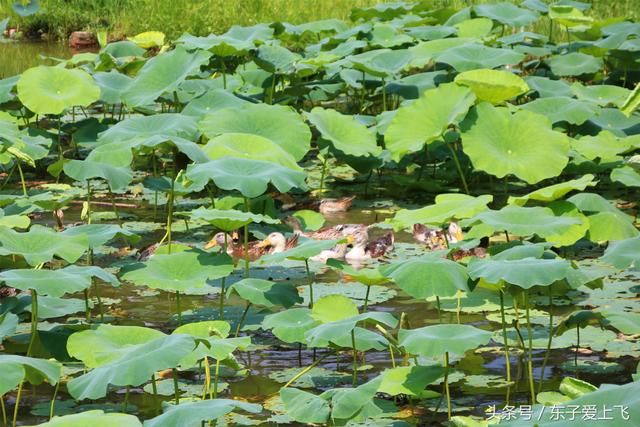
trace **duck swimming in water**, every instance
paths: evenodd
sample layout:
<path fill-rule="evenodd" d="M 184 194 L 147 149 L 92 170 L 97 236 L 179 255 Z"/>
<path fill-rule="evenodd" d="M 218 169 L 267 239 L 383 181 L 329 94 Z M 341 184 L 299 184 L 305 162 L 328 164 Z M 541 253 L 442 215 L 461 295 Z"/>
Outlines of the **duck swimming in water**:
<path fill-rule="evenodd" d="M 258 243 L 259 246 L 269 248 L 269 253 L 280 253 L 292 248 L 296 246 L 299 238 L 299 234 L 295 234 L 291 237 L 287 239 L 282 233 L 278 232 L 273 232 L 266 237 L 262 242 Z"/>
<path fill-rule="evenodd" d="M 245 250 L 244 245 L 239 242 L 230 235 L 226 233 L 226 253 L 235 259 L 245 259 Z M 269 251 L 269 248 L 265 246 L 261 246 L 262 241 L 254 241 L 248 243 L 248 257 L 249 261 L 254 261 L 258 259 Z M 224 247 L 225 243 L 225 233 L 219 231 L 204 247 L 204 249 L 210 249 L 217 246 Z"/>
<path fill-rule="evenodd" d="M 352 249 L 345 254 L 345 259 L 349 262 L 361 261 L 364 260 L 381 257 L 391 250 L 393 249 L 395 238 L 392 232 L 389 232 L 377 239 L 369 241 L 368 237 L 368 233 L 363 233 L 358 230 L 353 233 L 354 239 L 354 244 Z"/>
<path fill-rule="evenodd" d="M 329 198 L 320 200 L 318 208 L 319 212 L 323 214 L 345 212 L 349 210 L 352 205 L 355 196 L 349 196 L 351 197 L 333 198 Z"/>
<path fill-rule="evenodd" d="M 463 235 L 461 227 L 455 222 L 451 222 L 446 232 L 442 230 L 428 227 L 422 224 L 414 224 L 413 229 L 413 234 L 414 238 L 417 242 L 425 244 L 429 250 L 433 250 L 446 249 L 448 245 L 447 244 L 457 243 L 463 240 Z"/>

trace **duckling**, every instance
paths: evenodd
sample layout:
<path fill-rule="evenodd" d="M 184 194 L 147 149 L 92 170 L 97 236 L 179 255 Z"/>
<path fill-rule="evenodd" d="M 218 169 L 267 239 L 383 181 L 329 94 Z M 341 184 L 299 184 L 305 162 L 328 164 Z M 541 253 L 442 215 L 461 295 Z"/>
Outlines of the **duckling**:
<path fill-rule="evenodd" d="M 395 237 L 392 231 L 388 232 L 379 238 L 368 242 L 365 248 L 365 253 L 369 253 L 371 256 L 371 258 L 376 258 L 384 256 L 387 253 L 393 250 L 394 247 Z"/>
<path fill-rule="evenodd" d="M 463 240 L 463 235 L 462 230 L 456 222 L 451 222 L 446 232 L 439 230 L 430 228 L 420 224 L 414 224 L 413 231 L 414 238 L 420 243 L 424 243 L 429 250 L 438 250 L 447 248 L 447 242 L 450 244 L 459 242 Z"/>
<path fill-rule="evenodd" d="M 333 198 L 329 198 L 320 200 L 318 208 L 319 212 L 323 214 L 345 212 L 349 210 L 352 205 L 355 196 L 349 196 L 351 197 Z"/>
<path fill-rule="evenodd" d="M 235 259 L 244 259 L 245 255 L 244 244 L 239 242 L 231 236 L 227 234 L 227 246 L 226 253 Z M 261 246 L 260 247 L 261 241 L 256 241 L 248 243 L 248 259 L 253 262 L 268 252 L 268 248 Z M 225 233 L 219 232 L 204 246 L 204 249 L 209 249 L 218 246 L 223 247 L 225 240 Z"/>
<path fill-rule="evenodd" d="M 266 247 L 270 248 L 268 253 L 280 253 L 292 248 L 296 246 L 299 236 L 298 234 L 295 234 L 291 237 L 287 239 L 282 233 L 277 232 L 273 232 L 266 237 L 263 241 L 257 245 L 261 247 Z"/>

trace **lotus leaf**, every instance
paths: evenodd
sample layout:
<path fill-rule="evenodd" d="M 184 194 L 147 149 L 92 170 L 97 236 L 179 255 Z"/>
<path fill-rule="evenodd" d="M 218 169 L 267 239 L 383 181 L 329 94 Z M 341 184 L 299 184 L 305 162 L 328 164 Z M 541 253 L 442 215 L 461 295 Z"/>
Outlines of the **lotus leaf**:
<path fill-rule="evenodd" d="M 213 180 L 217 187 L 226 190 L 237 190 L 244 196 L 248 198 L 254 198 L 263 194 L 267 189 L 268 184 L 272 183 L 279 191 L 284 193 L 295 187 L 306 188 L 305 180 L 306 174 L 301 171 L 295 171 L 289 168 L 267 161 L 240 158 L 236 157 L 224 157 L 224 158 L 200 164 L 190 165 L 187 169 L 186 177 L 192 181 L 191 185 L 196 191 L 202 189 L 209 180 Z"/>
<path fill-rule="evenodd" d="M 629 166 L 624 166 L 624 167 L 613 169 L 610 175 L 612 181 L 620 182 L 626 186 L 631 187 L 640 187 L 640 174 L 633 168 Z"/>
<path fill-rule="evenodd" d="M 71 395 L 77 400 L 88 399 L 98 399 L 106 396 L 109 385 L 120 386 L 138 386 L 149 380 L 153 374 L 159 370 L 175 367 L 195 346 L 193 338 L 187 335 L 180 334 L 160 337 L 140 345 L 131 346 L 119 354 L 120 357 L 96 368 L 83 375 L 74 378 L 68 382 L 67 387 Z"/>
<path fill-rule="evenodd" d="M 469 222 L 475 222 L 480 221 L 491 228 L 494 232 L 507 231 L 519 236 L 529 236 L 535 234 L 543 238 L 562 234 L 568 226 L 582 223 L 580 219 L 567 216 L 556 216 L 551 209 L 542 207 L 529 207 L 507 206 L 498 211 L 490 210 L 478 214 Z"/>
<path fill-rule="evenodd" d="M 429 366 L 403 366 L 385 370 L 382 374 L 382 382 L 378 391 L 392 396 L 396 396 L 401 394 L 419 397 L 425 392 L 426 386 L 434 382 L 443 375 L 443 368 L 438 365 L 433 365 Z"/>
<path fill-rule="evenodd" d="M 71 236 L 56 233 L 53 229 L 34 224 L 28 232 L 24 233 L 19 233 L 15 231 L 4 227 L 0 227 L 0 255 L 9 255 L 13 254 L 23 256 L 28 263 L 33 266 L 45 262 L 50 261 L 55 255 L 70 263 L 77 261 L 85 252 L 89 246 L 89 240 L 86 234 Z"/>
<path fill-rule="evenodd" d="M 603 66 L 602 60 L 593 56 L 577 52 L 573 52 L 565 55 L 557 55 L 548 60 L 548 63 L 554 75 L 563 77 L 568 76 L 578 76 L 586 74 L 592 74 L 598 72 Z"/>
<path fill-rule="evenodd" d="M 485 18 L 476 18 L 472 19 L 468 19 L 458 23 L 454 26 L 457 30 L 459 37 L 466 38 L 482 38 L 486 36 L 490 33 L 493 28 L 494 23 L 491 19 Z"/>
<path fill-rule="evenodd" d="M 344 115 L 334 110 L 325 109 L 317 107 L 307 114 L 307 118 L 311 124 L 313 124 L 320 133 L 323 139 L 330 142 L 334 149 L 351 156 L 375 156 L 380 154 L 381 150 L 376 143 L 375 134 L 368 129 L 363 125 L 357 122 L 353 116 Z"/>
<path fill-rule="evenodd" d="M 596 185 L 595 177 L 591 174 L 587 174 L 580 178 L 544 187 L 522 196 L 509 198 L 509 204 L 514 204 L 519 206 L 523 206 L 530 200 L 550 202 L 562 198 L 571 191 L 580 190 L 580 191 L 584 190 L 588 187 L 592 187 Z"/>
<path fill-rule="evenodd" d="M 455 82 L 461 85 L 468 86 L 480 101 L 487 101 L 496 104 L 500 104 L 506 101 L 529 91 L 529 87 L 523 79 L 511 72 L 487 69 L 479 69 L 462 72 L 455 77 Z"/>
<path fill-rule="evenodd" d="M 563 170 L 568 161 L 569 141 L 566 135 L 552 130 L 550 121 L 546 117 L 527 111 L 519 111 L 512 115 L 506 108 L 495 107 L 487 103 L 480 103 L 470 115 L 469 122 L 462 134 L 463 150 L 470 158 L 475 168 L 488 172 L 500 178 L 512 174 L 531 184 L 556 176 Z"/>
<path fill-rule="evenodd" d="M 417 210 L 399 210 L 393 219 L 389 221 L 394 227 L 397 230 L 410 227 L 417 223 L 422 224 L 441 225 L 445 224 L 453 219 L 459 219 L 470 218 L 478 213 L 488 209 L 487 205 L 493 200 L 493 196 L 489 195 L 484 195 L 476 197 L 460 194 L 451 193 L 449 194 L 440 194 L 436 196 L 434 204 Z"/>
<path fill-rule="evenodd" d="M 74 427 L 79 426 L 106 427 L 111 427 L 115 425 L 119 427 L 142 427 L 142 423 L 134 416 L 129 414 L 105 412 L 102 410 L 90 410 L 84 412 L 54 417 L 49 421 L 38 425 L 38 427 Z"/>
<path fill-rule="evenodd" d="M 0 397 L 16 388 L 21 382 L 25 380 L 34 385 L 38 385 L 42 383 L 46 380 L 50 385 L 56 385 L 61 375 L 62 368 L 61 364 L 56 361 L 52 361 L 22 356 L 6 354 L 0 355 L 0 368 L 4 374 L 0 378 Z"/>
<path fill-rule="evenodd" d="M 224 108 L 215 111 L 204 116 L 199 125 L 200 129 L 207 137 L 212 138 L 228 133 L 237 134 L 245 133 L 265 138 L 276 144 L 284 151 L 292 156 L 295 161 L 301 160 L 309 149 L 309 144 L 311 137 L 311 132 L 298 113 L 286 106 L 274 106 L 263 104 L 252 104 L 246 103 L 241 106 Z"/>
<path fill-rule="evenodd" d="M 640 265 L 640 237 L 635 237 L 615 242 L 612 242 L 605 252 L 604 256 L 602 258 L 603 261 L 613 265 L 618 268 L 636 267 Z"/>
<path fill-rule="evenodd" d="M 274 335 L 279 339 L 287 343 L 292 343 L 296 342 L 301 343 L 305 341 L 305 333 L 318 323 L 311 315 L 311 310 L 306 308 L 294 308 L 266 316 L 262 324 L 263 329 L 271 329 Z"/>
<path fill-rule="evenodd" d="M 470 277 L 475 280 L 481 278 L 490 283 L 498 283 L 502 281 L 515 285 L 524 289 L 528 289 L 535 286 L 547 286 L 568 276 L 571 265 L 568 260 L 558 259 L 523 258 L 510 260 L 474 259 L 469 263 L 469 268 L 468 272 Z"/>
<path fill-rule="evenodd" d="M 223 89 L 213 89 L 194 99 L 189 102 L 182 111 L 182 114 L 192 117 L 198 120 L 200 120 L 210 113 L 220 110 L 230 108 L 241 108 L 248 103 L 244 100 Z"/>
<path fill-rule="evenodd" d="M 291 285 L 286 283 L 276 283 L 266 280 L 249 278 L 238 281 L 228 288 L 227 295 L 235 292 L 242 298 L 254 305 L 269 307 L 273 307 L 279 305 L 288 308 L 297 303 L 301 303 L 303 300 L 298 294 L 297 289 Z"/>
<path fill-rule="evenodd" d="M 89 160 L 70 160 L 64 164 L 63 171 L 70 177 L 78 181 L 84 181 L 97 178 L 102 178 L 106 180 L 113 191 L 117 191 L 127 186 L 131 181 L 133 177 L 133 173 L 129 167 L 123 167 L 113 166 L 107 163 L 103 163 Z"/>
<path fill-rule="evenodd" d="M 553 123 L 565 122 L 576 125 L 581 125 L 593 116 L 598 113 L 598 108 L 586 101 L 582 101 L 564 96 L 548 96 L 523 104 L 520 108 L 546 116 Z"/>
<path fill-rule="evenodd" d="M 148 60 L 136 76 L 124 95 L 125 103 L 131 107 L 146 105 L 151 103 L 162 94 L 174 91 L 182 81 L 192 74 L 196 73 L 210 58 L 211 54 L 204 51 L 189 52 L 179 46 L 172 51 Z"/>
<path fill-rule="evenodd" d="M 280 395 L 284 404 L 288 416 L 299 422 L 306 423 L 317 423 L 321 424 L 327 421 L 331 413 L 329 402 L 321 397 L 305 391 L 293 388 L 284 388 L 280 390 Z"/>
<path fill-rule="evenodd" d="M 637 84 L 635 88 L 625 101 L 621 107 L 621 111 L 627 116 L 631 116 L 634 111 L 637 110 L 640 105 L 640 84 Z"/>
<path fill-rule="evenodd" d="M 161 32 L 157 31 L 146 31 L 128 39 L 133 42 L 140 47 L 146 49 L 157 47 L 164 45 L 165 39 L 165 34 Z"/>
<path fill-rule="evenodd" d="M 302 170 L 291 155 L 271 140 L 257 135 L 240 133 L 225 133 L 210 140 L 203 149 L 210 159 L 214 160 L 229 156 L 233 157 L 267 161 L 298 171 Z"/>
<path fill-rule="evenodd" d="M 631 148 L 632 144 L 624 138 L 619 138 L 607 129 L 594 136 L 588 135 L 571 141 L 571 147 L 581 155 L 590 160 L 600 159 L 600 163 L 613 162 L 621 159 L 620 154 L 625 152 Z"/>
<path fill-rule="evenodd" d="M 323 251 L 335 247 L 338 242 L 337 240 L 322 240 L 304 239 L 297 246 L 291 249 L 278 253 L 263 256 L 260 261 L 263 263 L 275 263 L 280 262 L 286 259 L 301 261 L 307 260 L 314 256 L 319 254 Z"/>
<path fill-rule="evenodd" d="M 338 344 L 345 341 L 349 348 L 352 346 L 351 340 L 346 340 L 345 336 L 356 328 L 359 322 L 364 322 L 381 324 L 392 328 L 396 326 L 398 322 L 391 313 L 381 312 L 367 312 L 338 320 L 322 323 L 305 332 L 305 339 L 309 347 L 326 347 L 331 343 Z M 339 313 L 343 315 L 345 309 L 341 305 Z M 335 296 L 329 296 L 323 298 L 330 298 Z"/>
<path fill-rule="evenodd" d="M 87 289 L 92 283 L 92 278 L 96 277 L 117 287 L 119 283 L 116 277 L 99 267 L 91 266 L 78 266 L 72 265 L 61 269 L 55 270 L 16 269 L 12 270 L 5 270 L 0 273 L 0 281 L 3 281 L 13 287 L 26 291 L 30 289 L 34 290 L 40 295 L 48 295 L 52 297 L 60 297 L 67 293 L 74 293 Z"/>
<path fill-rule="evenodd" d="M 480 329 L 470 325 L 446 324 L 439 324 L 411 330 L 404 329 L 400 329 L 398 337 L 399 345 L 403 347 L 411 354 L 427 357 L 440 357 L 446 352 L 457 354 L 463 354 L 467 351 L 489 343 L 492 336 L 491 332 Z"/>
<path fill-rule="evenodd" d="M 525 27 L 538 19 L 538 14 L 530 10 L 521 8 L 509 3 L 499 3 L 495 4 L 486 4 L 476 5 L 472 8 L 477 15 L 493 19 L 501 24 L 516 27 Z"/>
<path fill-rule="evenodd" d="M 93 81 L 90 75 L 84 71 L 77 69 L 68 69 L 56 67 L 39 66 L 29 69 L 23 73 L 17 83 L 18 97 L 25 106 L 35 113 L 40 114 L 60 114 L 72 106 L 87 106 L 98 100 L 100 93 L 100 89 Z"/>
<path fill-rule="evenodd" d="M 384 268 L 383 272 L 390 278 L 402 289 L 414 298 L 422 299 L 434 296 L 449 297 L 456 295 L 459 291 L 470 292 L 467 282 L 468 278 L 466 270 L 463 266 L 453 261 L 432 256 L 426 256 L 390 265 Z"/>
<path fill-rule="evenodd" d="M 589 102 L 605 107 L 611 105 L 617 107 L 621 107 L 631 92 L 629 90 L 622 87 L 610 85 L 596 85 L 588 86 L 578 83 L 574 83 L 571 87 L 572 92 L 580 99 Z"/>
<path fill-rule="evenodd" d="M 541 98 L 550 97 L 566 97 L 571 98 L 574 96 L 570 85 L 563 80 L 558 80 L 537 76 L 529 76 L 525 78 L 525 80 L 532 90 L 536 91 Z"/>
<path fill-rule="evenodd" d="M 639 232 L 633 224 L 633 219 L 625 214 L 620 212 L 601 212 L 588 216 L 589 226 L 589 231 L 588 236 L 590 241 L 597 242 L 603 242 L 608 241 L 621 240 L 638 236 Z"/>
<path fill-rule="evenodd" d="M 320 229 L 324 224 L 325 220 L 324 216 L 320 213 L 315 211 L 309 210 L 302 210 L 294 212 L 292 216 L 296 218 L 300 223 L 302 229 L 309 231 L 316 231 Z"/>
<path fill-rule="evenodd" d="M 144 427 L 169 427 L 178 425 L 186 427 L 198 427 L 204 422 L 209 421 L 213 421 L 237 409 L 252 413 L 259 413 L 263 408 L 259 405 L 228 399 L 212 399 L 192 402 L 188 402 L 177 405 L 168 404 L 164 406 L 163 414 L 144 422 Z"/>
<path fill-rule="evenodd" d="M 232 259 L 226 254 L 211 254 L 197 250 L 188 250 L 164 255 L 156 255 L 144 263 L 134 266 L 126 271 L 121 277 L 125 280 L 141 285 L 156 289 L 185 292 L 192 288 L 203 288 L 207 285 L 208 281 L 228 276 L 233 270 Z"/>
<path fill-rule="evenodd" d="M 449 125 L 456 124 L 463 119 L 469 109 L 474 103 L 475 97 L 472 91 L 467 88 L 461 87 L 455 84 L 443 84 L 436 88 L 425 91 L 423 95 L 413 103 L 398 110 L 385 132 L 385 143 L 387 148 L 391 153 L 394 160 L 398 161 L 407 154 L 422 150 L 424 146 L 442 137 Z"/>
<path fill-rule="evenodd" d="M 0 316 L 0 345 L 4 338 L 14 334 L 18 325 L 19 321 L 18 316 L 10 312 L 6 312 Z"/>
<path fill-rule="evenodd" d="M 236 230 L 246 225 L 253 223 L 277 224 L 280 221 L 264 215 L 230 209 L 226 210 L 218 209 L 209 209 L 201 207 L 190 212 L 193 219 L 205 221 L 217 228 L 224 231 L 231 231 Z"/>
<path fill-rule="evenodd" d="M 350 299 L 342 295 L 328 295 L 317 300 L 311 312 L 311 317 L 322 323 L 327 323 L 334 322 L 350 318 L 359 315 L 356 304 Z"/>
<path fill-rule="evenodd" d="M 524 55 L 513 50 L 509 49 L 494 48 L 479 44 L 471 43 L 451 48 L 436 56 L 436 61 L 447 64 L 453 67 L 456 71 L 461 72 L 477 69 L 494 68 L 505 65 L 518 63 L 524 59 Z"/>

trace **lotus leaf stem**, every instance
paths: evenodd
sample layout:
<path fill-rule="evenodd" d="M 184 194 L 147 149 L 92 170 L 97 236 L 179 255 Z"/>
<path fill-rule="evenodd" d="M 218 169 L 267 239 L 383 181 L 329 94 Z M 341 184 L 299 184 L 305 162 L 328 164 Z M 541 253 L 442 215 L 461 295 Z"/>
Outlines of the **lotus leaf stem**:
<path fill-rule="evenodd" d="M 17 423 L 17 418 L 19 407 L 20 400 L 23 387 L 24 383 L 24 377 L 23 379 L 20 383 L 17 392 L 14 410 L 12 423 L 13 427 L 16 427 Z"/>
<path fill-rule="evenodd" d="M 302 370 L 290 379 L 282 388 L 283 389 L 288 387 L 289 386 L 298 379 L 304 375 L 319 364 L 331 354 L 332 353 L 329 353 L 324 356 L 320 358 L 315 361 L 310 365 L 309 366 Z"/>
<path fill-rule="evenodd" d="M 125 392 L 125 396 L 123 406 L 123 412 L 126 412 L 128 407 L 129 398 L 130 390 L 130 386 L 127 385 L 126 388 Z"/>
<path fill-rule="evenodd" d="M 211 380 L 210 371 L 209 360 L 207 356 L 205 356 L 204 361 L 205 383 L 203 390 L 201 401 L 206 399 L 207 392 L 208 394 L 209 392 L 210 398 L 212 398 L 211 391 Z"/>
<path fill-rule="evenodd" d="M 387 111 L 387 101 L 386 86 L 385 79 L 383 78 L 381 79 L 382 91 L 382 104 L 383 111 Z"/>
<path fill-rule="evenodd" d="M 551 346 L 554 333 L 553 322 L 553 305 L 552 288 L 553 287 L 549 286 L 549 337 L 547 343 L 546 351 L 541 370 L 539 382 L 538 387 L 538 392 L 541 392 L 544 376 L 544 374 L 548 360 L 549 359 Z"/>
<path fill-rule="evenodd" d="M 355 335 L 355 328 L 351 330 L 351 338 L 353 354 L 353 366 L 352 379 L 352 383 L 353 387 L 355 387 L 357 379 L 357 353 Z"/>
<path fill-rule="evenodd" d="M 3 425 L 7 426 L 7 415 L 5 406 L 4 401 L 4 395 L 3 395 L 1 396 L 0 397 L 0 409 L 2 413 L 3 421 Z"/>
<path fill-rule="evenodd" d="M 466 179 L 463 172 L 457 155 L 456 150 L 449 142 L 445 142 L 452 154 L 452 157 L 464 188 L 466 194 L 470 194 L 470 193 Z"/>
<path fill-rule="evenodd" d="M 576 328 L 577 339 L 575 351 L 574 360 L 575 372 L 576 378 L 579 378 L 578 365 L 578 358 L 580 346 L 580 325 L 578 324 Z"/>
<path fill-rule="evenodd" d="M 174 401 L 176 405 L 179 405 L 179 391 L 178 376 L 178 372 L 176 368 L 172 368 L 172 372 L 174 388 Z"/>
<path fill-rule="evenodd" d="M 441 308 L 440 300 L 439 296 L 436 296 L 436 303 L 438 314 L 438 320 L 440 324 L 442 323 Z"/>
<path fill-rule="evenodd" d="M 107 185 L 108 192 L 111 202 L 112 208 L 116 217 L 116 220 L 120 228 L 124 227 L 123 226 L 117 207 L 117 205 L 115 202 L 115 198 L 114 196 L 110 185 Z"/>
<path fill-rule="evenodd" d="M 220 303 L 219 301 L 219 314 L 220 320 L 224 320 L 224 307 L 225 291 L 226 277 L 222 277 L 221 280 Z M 224 254 L 227 252 L 228 240 L 227 233 L 224 233 L 224 244 L 222 248 L 222 252 L 220 252 Z"/>
<path fill-rule="evenodd" d="M 449 365 L 449 357 L 448 352 L 444 352 L 444 367 L 445 371 L 444 376 L 444 383 L 445 391 L 447 402 L 447 411 L 448 419 L 451 420 L 451 401 L 450 390 L 448 381 Z"/>
<path fill-rule="evenodd" d="M 5 179 L 5 180 L 0 188 L 0 190 L 3 190 L 4 188 L 10 180 L 14 172 L 17 168 L 17 167 L 18 166 L 14 165 L 9 172 L 9 173 Z M 18 163 L 16 160 L 16 164 Z"/>
<path fill-rule="evenodd" d="M 505 351 L 505 364 L 506 368 L 507 382 L 511 382 L 511 373 L 510 360 L 509 347 L 506 328 L 506 324 L 504 302 L 504 291 L 500 289 L 499 293 L 500 301 L 500 309 L 502 329 L 503 340 Z"/>
<path fill-rule="evenodd" d="M 238 336 L 247 314 L 252 304 L 248 301 L 245 308 L 237 325 L 235 333 L 235 336 L 238 337 Z"/>
<path fill-rule="evenodd" d="M 180 296 L 180 292 L 178 291 L 176 291 L 176 308 L 177 312 L 178 326 L 182 325 L 182 316 L 181 311 Z"/>
<path fill-rule="evenodd" d="M 244 247 L 245 269 L 245 278 L 249 278 L 249 260 L 248 241 L 249 235 L 248 224 L 245 224 L 244 229 Z M 245 212 L 250 212 L 249 198 L 244 197 Z"/>
<path fill-rule="evenodd" d="M 535 392 L 533 375 L 532 348 L 533 347 L 532 342 L 533 338 L 532 335 L 532 331 L 530 319 L 530 310 L 529 303 L 528 292 L 525 292 L 525 308 L 526 306 L 525 314 L 527 323 L 528 341 L 528 359 L 527 364 L 528 370 L 529 388 L 531 396 L 531 400 L 532 404 L 535 403 Z"/>
<path fill-rule="evenodd" d="M 152 390 L 154 398 L 154 402 L 155 412 L 157 415 L 159 412 L 159 407 L 158 407 L 156 399 L 157 399 L 157 385 L 155 375 L 156 374 L 152 374 L 151 378 Z"/>
<path fill-rule="evenodd" d="M 219 374 L 220 360 L 216 359 L 215 371 L 214 376 L 213 395 L 213 399 L 217 398 L 218 388 Z"/>
<path fill-rule="evenodd" d="M 309 266 L 308 259 L 305 259 L 305 266 L 307 278 L 309 286 L 309 292 L 310 297 L 309 308 L 313 308 L 314 301 L 313 288 L 313 282 L 310 271 Z"/>
<path fill-rule="evenodd" d="M 22 188 L 24 197 L 28 197 L 28 195 L 24 177 L 23 172 L 21 167 L 20 162 L 17 158 L 16 161 L 16 165 L 20 175 L 21 183 Z"/>
<path fill-rule="evenodd" d="M 26 355 L 29 357 L 31 356 L 34 342 L 37 334 L 38 312 L 38 308 L 37 291 L 33 289 L 31 291 L 31 334 L 29 343 Z"/>
<path fill-rule="evenodd" d="M 321 173 L 319 189 L 319 193 L 322 193 L 324 190 L 324 183 L 326 175 L 327 158 L 324 155 L 323 158 Z"/>
<path fill-rule="evenodd" d="M 363 308 L 364 312 L 366 312 L 368 307 L 368 301 L 370 293 L 371 286 L 367 286 L 367 288 L 365 296 L 364 304 Z"/>

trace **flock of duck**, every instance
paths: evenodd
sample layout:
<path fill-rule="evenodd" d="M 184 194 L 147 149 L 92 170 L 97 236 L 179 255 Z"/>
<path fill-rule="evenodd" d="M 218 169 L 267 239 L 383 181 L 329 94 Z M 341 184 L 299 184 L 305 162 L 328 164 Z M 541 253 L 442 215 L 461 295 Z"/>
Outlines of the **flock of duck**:
<path fill-rule="evenodd" d="M 394 249 L 395 237 L 393 232 L 389 231 L 377 238 L 369 238 L 369 226 L 362 224 L 340 224 L 331 226 L 312 232 L 303 232 L 298 221 L 294 217 L 289 217 L 286 222 L 293 228 L 293 234 L 287 237 L 282 232 L 272 232 L 265 239 L 249 242 L 247 248 L 249 261 L 254 261 L 267 254 L 281 253 L 293 248 L 299 243 L 301 237 L 317 240 L 337 240 L 341 241 L 335 247 L 323 251 L 310 259 L 314 261 L 323 263 L 330 259 L 339 259 L 354 263 L 382 257 Z M 416 242 L 423 245 L 429 250 L 446 249 L 449 244 L 456 243 L 463 239 L 462 229 L 453 221 L 446 230 L 431 228 L 422 224 L 415 224 L 413 228 L 413 235 Z M 203 246 L 207 250 L 217 247 L 226 248 L 226 252 L 235 259 L 245 259 L 245 246 L 237 232 L 230 234 L 219 231 L 210 241 Z M 315 203 L 315 208 L 323 214 L 330 214 L 348 211 L 355 197 L 351 196 L 335 199 L 323 199 Z M 147 250 L 143 250 L 140 257 L 145 258 L 152 254 Z"/>

